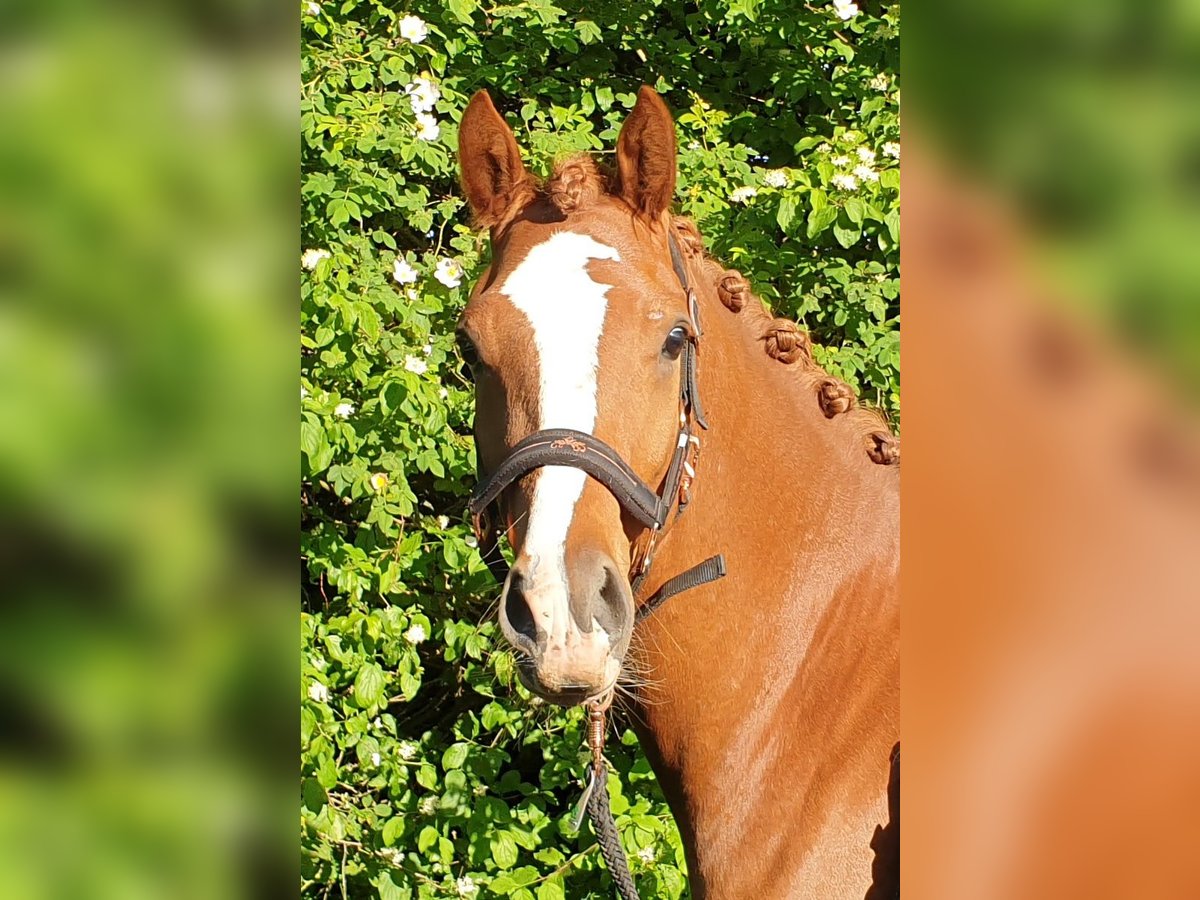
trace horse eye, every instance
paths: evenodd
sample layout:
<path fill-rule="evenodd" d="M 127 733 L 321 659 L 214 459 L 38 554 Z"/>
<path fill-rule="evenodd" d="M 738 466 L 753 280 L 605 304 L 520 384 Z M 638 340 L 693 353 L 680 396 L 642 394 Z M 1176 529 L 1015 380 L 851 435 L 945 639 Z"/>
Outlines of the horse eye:
<path fill-rule="evenodd" d="M 688 340 L 688 334 L 686 329 L 682 326 L 675 326 L 668 334 L 662 350 L 663 355 L 669 359 L 674 360 L 678 358 Z"/>

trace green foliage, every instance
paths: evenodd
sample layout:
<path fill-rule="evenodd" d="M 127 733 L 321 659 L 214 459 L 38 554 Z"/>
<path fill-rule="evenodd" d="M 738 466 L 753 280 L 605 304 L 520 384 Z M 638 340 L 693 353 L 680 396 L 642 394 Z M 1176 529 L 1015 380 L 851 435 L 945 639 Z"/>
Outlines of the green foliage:
<path fill-rule="evenodd" d="M 898 9 L 876 7 L 843 21 L 833 8 L 758 1 L 563 4 L 534 0 L 484 7 L 471 0 L 390 9 L 375 1 L 303 4 L 302 123 L 302 553 L 305 570 L 301 640 L 303 893 L 374 897 L 505 896 L 529 900 L 613 896 L 589 829 L 570 827 L 585 757 L 581 713 L 544 707 L 516 684 L 513 662 L 489 613 L 496 592 L 462 516 L 473 477 L 472 395 L 453 347 L 453 325 L 487 253 L 486 238 L 470 231 L 455 172 L 456 123 L 472 91 L 487 86 L 515 129 L 532 169 L 542 172 L 566 152 L 610 151 L 640 83 L 655 85 L 677 115 L 680 153 L 679 211 L 696 219 L 715 255 L 743 271 L 778 314 L 798 317 L 812 332 L 820 361 L 894 416 L 898 414 L 898 162 L 887 154 L 898 140 Z M 662 795 L 630 731 L 610 746 L 614 811 L 644 898 L 687 896 L 683 850 Z M 406 16 L 423 19 L 428 34 L 420 36 Z"/>

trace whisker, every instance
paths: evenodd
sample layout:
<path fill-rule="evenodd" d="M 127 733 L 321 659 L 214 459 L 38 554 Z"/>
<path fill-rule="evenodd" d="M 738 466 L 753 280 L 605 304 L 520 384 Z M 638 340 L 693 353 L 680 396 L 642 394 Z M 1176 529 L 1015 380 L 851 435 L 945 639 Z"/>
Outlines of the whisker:
<path fill-rule="evenodd" d="M 485 609 L 476 624 L 477 628 L 492 615 L 493 611 L 497 609 L 499 602 L 503 594 L 503 585 L 499 585 L 499 591 L 494 598 Z M 514 526 L 520 523 L 529 515 L 530 511 L 527 510 L 512 522 Z"/>

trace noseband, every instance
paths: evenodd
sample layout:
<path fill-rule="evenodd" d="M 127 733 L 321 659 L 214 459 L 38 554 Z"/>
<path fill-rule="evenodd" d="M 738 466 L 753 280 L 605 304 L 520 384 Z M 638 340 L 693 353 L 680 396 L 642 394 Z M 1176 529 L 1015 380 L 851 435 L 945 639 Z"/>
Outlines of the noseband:
<path fill-rule="evenodd" d="M 701 335 L 698 304 L 674 236 L 668 235 L 673 268 L 686 296 L 693 328 L 682 354 L 680 398 L 680 425 L 676 444 L 661 493 L 655 492 L 612 447 L 590 433 L 567 429 L 548 429 L 535 432 L 519 442 L 492 474 L 481 478 L 468 505 L 481 555 L 494 577 L 503 585 L 511 570 L 499 548 L 500 531 L 489 515 L 490 508 L 511 484 L 531 471 L 550 465 L 576 467 L 603 485 L 627 513 L 651 531 L 646 550 L 635 567 L 631 584 L 635 602 L 653 561 L 654 547 L 673 510 L 677 519 L 688 506 L 701 441 L 692 426 L 708 429 L 699 398 L 697 378 L 697 351 Z M 641 621 L 669 598 L 685 590 L 719 579 L 725 575 L 724 558 L 720 553 L 671 578 L 637 608 L 636 621 Z"/>

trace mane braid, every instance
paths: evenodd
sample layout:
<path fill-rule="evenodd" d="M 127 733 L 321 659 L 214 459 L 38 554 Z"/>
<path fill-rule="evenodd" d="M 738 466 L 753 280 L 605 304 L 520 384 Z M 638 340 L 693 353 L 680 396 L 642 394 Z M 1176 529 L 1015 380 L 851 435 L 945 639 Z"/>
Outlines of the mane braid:
<path fill-rule="evenodd" d="M 541 194 L 563 214 L 577 211 L 587 208 L 605 193 L 610 179 L 602 173 L 590 155 L 585 153 L 570 157 L 556 164 L 552 174 L 542 187 Z"/>
<path fill-rule="evenodd" d="M 857 426 L 866 454 L 871 461 L 880 465 L 897 465 L 900 459 L 899 442 L 881 412 L 874 408 L 861 406 L 850 385 L 830 375 L 817 364 L 812 355 L 812 343 L 808 332 L 791 320 L 773 317 L 762 300 L 752 294 L 748 280 L 739 271 L 726 269 L 706 253 L 703 239 L 693 221 L 682 217 L 673 217 L 672 228 L 686 256 L 696 260 L 723 305 L 742 319 L 764 345 L 765 351 L 770 357 L 794 368 L 802 383 L 802 390 L 814 397 L 826 419 L 844 417 Z"/>

